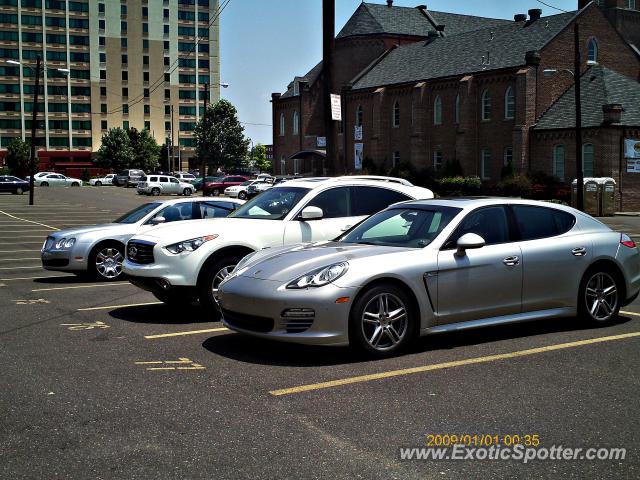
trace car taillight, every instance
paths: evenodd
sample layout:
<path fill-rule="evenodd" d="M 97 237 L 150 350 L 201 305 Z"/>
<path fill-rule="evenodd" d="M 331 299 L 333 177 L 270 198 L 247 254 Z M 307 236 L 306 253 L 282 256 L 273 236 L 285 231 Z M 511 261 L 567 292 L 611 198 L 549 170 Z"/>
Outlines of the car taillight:
<path fill-rule="evenodd" d="M 629 248 L 636 248 L 636 244 L 629 236 L 625 234 L 621 234 L 620 240 L 620 244 L 621 244 Z"/>

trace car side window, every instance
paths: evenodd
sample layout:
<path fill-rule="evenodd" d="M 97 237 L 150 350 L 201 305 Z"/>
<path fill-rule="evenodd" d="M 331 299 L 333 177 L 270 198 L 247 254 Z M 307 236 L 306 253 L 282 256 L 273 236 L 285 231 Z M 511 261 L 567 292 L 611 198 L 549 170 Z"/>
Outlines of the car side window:
<path fill-rule="evenodd" d="M 351 216 L 351 197 L 349 187 L 340 187 L 322 191 L 305 206 L 313 206 L 322 209 L 323 213 L 323 218 L 334 218 L 347 217 Z"/>
<path fill-rule="evenodd" d="M 569 213 L 554 209 L 542 207 L 525 205 L 512 205 L 512 208 L 520 235 L 521 240 L 531 240 L 551 237 L 563 234 L 570 230 L 575 224 L 576 218 Z"/>
<path fill-rule="evenodd" d="M 468 233 L 473 233 L 478 235 L 484 239 L 486 245 L 492 245 L 510 242 L 509 225 L 506 209 L 502 206 L 493 206 L 478 209 L 471 212 L 463 219 L 449 239 L 442 248 L 447 249 L 456 248 L 457 242 L 459 238 Z"/>
<path fill-rule="evenodd" d="M 168 179 L 165 177 L 159 177 L 159 182 L 162 183 L 168 183 Z"/>
<path fill-rule="evenodd" d="M 229 215 L 233 210 L 233 208 L 228 208 L 225 204 L 221 203 L 199 202 L 200 217 L 198 217 L 203 219 L 208 218 L 216 218 L 225 217 Z"/>
<path fill-rule="evenodd" d="M 157 177 L 150 177 L 149 180 L 151 182 L 156 182 L 158 181 Z M 142 180 L 144 181 L 144 177 Z"/>
<path fill-rule="evenodd" d="M 174 178 L 170 178 L 170 182 L 173 183 L 179 183 L 178 179 Z"/>
<path fill-rule="evenodd" d="M 408 196 L 395 191 L 384 188 L 365 186 L 352 186 L 353 198 L 353 216 L 366 216 L 371 215 L 385 209 L 390 205 L 399 202 L 410 200 L 412 199 Z"/>
<path fill-rule="evenodd" d="M 192 206 L 191 202 L 168 206 L 161 210 L 153 216 L 153 218 L 160 217 L 165 218 L 165 223 L 168 223 L 176 221 L 188 220 L 192 219 Z"/>

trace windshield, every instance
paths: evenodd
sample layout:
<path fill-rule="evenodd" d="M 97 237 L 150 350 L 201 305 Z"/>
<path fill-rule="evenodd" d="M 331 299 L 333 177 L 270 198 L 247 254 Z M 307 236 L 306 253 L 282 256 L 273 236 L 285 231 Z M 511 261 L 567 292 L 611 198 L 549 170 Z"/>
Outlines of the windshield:
<path fill-rule="evenodd" d="M 431 243 L 460 211 L 458 208 L 434 206 L 427 210 L 407 208 L 386 210 L 374 215 L 357 226 L 338 240 L 342 242 L 411 248 L 423 248 Z"/>
<path fill-rule="evenodd" d="M 235 211 L 228 217 L 245 218 L 265 219 L 272 220 L 282 220 L 300 201 L 310 190 L 305 188 L 293 187 L 284 187 L 268 190 L 246 203 Z"/>
<path fill-rule="evenodd" d="M 153 202 L 151 203 L 144 204 L 132 210 L 115 220 L 113 223 L 131 224 L 137 222 L 162 204 L 158 202 Z"/>

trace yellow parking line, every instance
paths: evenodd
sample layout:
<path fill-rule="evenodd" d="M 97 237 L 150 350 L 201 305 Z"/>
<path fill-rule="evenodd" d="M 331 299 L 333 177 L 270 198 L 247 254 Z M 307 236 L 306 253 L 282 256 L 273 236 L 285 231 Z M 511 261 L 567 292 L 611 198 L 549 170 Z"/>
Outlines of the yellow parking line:
<path fill-rule="evenodd" d="M 27 266 L 7 267 L 0 267 L 0 270 L 7 270 L 26 269 L 40 269 L 43 267 L 40 265 L 38 266 Z"/>
<path fill-rule="evenodd" d="M 7 253 L 25 253 L 29 252 L 32 253 L 36 252 L 40 252 L 40 250 L 38 249 L 36 250 L 10 250 L 12 251 L 6 250 L 0 250 L 0 254 Z"/>
<path fill-rule="evenodd" d="M 59 230 L 58 228 L 52 227 L 48 225 L 34 221 L 21 218 L 18 217 L 5 212 L 1 210 L 0 209 L 0 214 L 3 214 L 15 219 L 30 223 L 31 223 L 43 226 L 53 230 Z"/>
<path fill-rule="evenodd" d="M 632 332 L 624 334 L 587 339 L 578 341 L 558 344 L 501 354 L 492 355 L 447 362 L 365 375 L 349 377 L 342 379 L 270 391 L 269 393 L 274 396 L 279 396 L 317 390 L 351 384 L 371 381 L 438 370 L 474 364 L 485 363 L 537 354 L 564 349 L 636 337 L 640 336 L 640 332 Z"/>
<path fill-rule="evenodd" d="M 216 328 L 200 330 L 195 330 L 179 332 L 164 334 L 148 335 L 143 338 L 147 339 L 151 339 L 166 338 L 180 336 L 192 335 L 209 333 L 225 331 L 229 331 L 230 330 L 224 327 L 220 328 Z"/>
<path fill-rule="evenodd" d="M 46 279 L 53 278 L 77 278 L 73 275 L 54 275 L 50 276 L 46 276 L 26 277 L 2 278 L 0 278 L 0 281 L 7 281 L 28 280 Z"/>
<path fill-rule="evenodd" d="M 15 236 L 4 237 L 0 237 L 0 240 L 11 240 L 18 244 L 23 243 L 27 243 L 25 242 L 21 242 L 20 239 L 23 238 L 38 238 L 43 239 L 39 242 L 35 242 L 38 243 L 43 243 L 46 236 L 43 234 L 39 234 L 41 235 L 20 235 L 20 237 L 19 238 Z"/>
<path fill-rule="evenodd" d="M 123 305 L 102 306 L 100 307 L 81 308 L 76 311 L 85 311 L 106 310 L 111 309 L 131 307 L 141 306 L 156 305 L 164 303 L 162 302 L 149 302 L 147 303 L 143 303 Z"/>
<path fill-rule="evenodd" d="M 627 311 L 621 311 L 618 313 L 622 314 L 636 316 L 640 316 L 640 313 L 633 312 Z"/>
<path fill-rule="evenodd" d="M 128 282 L 121 282 L 117 283 L 110 283 L 91 285 L 85 285 L 73 286 L 61 287 L 47 288 L 33 289 L 32 292 L 50 291 L 61 290 L 73 289 L 94 288 L 109 287 L 113 286 L 128 285 L 132 285 Z"/>
<path fill-rule="evenodd" d="M 0 259 L 0 262 L 17 261 L 39 260 L 41 259 L 38 257 L 33 257 L 31 258 L 22 258 L 4 259 Z"/>

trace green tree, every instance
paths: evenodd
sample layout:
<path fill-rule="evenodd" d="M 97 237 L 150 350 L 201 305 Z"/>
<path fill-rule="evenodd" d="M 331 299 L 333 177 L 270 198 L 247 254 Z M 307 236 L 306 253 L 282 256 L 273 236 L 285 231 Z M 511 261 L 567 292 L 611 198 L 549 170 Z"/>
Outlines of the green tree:
<path fill-rule="evenodd" d="M 133 152 L 133 159 L 129 167 L 140 169 L 146 172 L 152 171 L 158 168 L 160 156 L 160 147 L 154 138 L 146 128 L 140 131 L 134 128 L 131 128 L 127 130 L 130 145 Z"/>
<path fill-rule="evenodd" d="M 29 174 L 30 154 L 30 148 L 29 143 L 25 142 L 20 139 L 14 139 L 7 145 L 7 154 L 5 160 L 6 165 L 11 173 L 12 174 L 22 178 Z"/>
<path fill-rule="evenodd" d="M 134 153 L 127 133 L 123 128 L 110 128 L 102 137 L 101 145 L 94 160 L 95 163 L 103 168 L 108 168 L 117 172 L 123 169 L 129 168 L 132 164 L 134 160 Z"/>
<path fill-rule="evenodd" d="M 223 99 L 207 108 L 206 115 L 198 123 L 195 130 L 196 140 L 196 153 L 199 158 L 204 159 L 206 163 L 210 165 L 221 166 L 226 169 L 230 169 L 242 167 L 245 159 L 249 141 L 244 134 L 244 128 L 238 119 L 236 108 L 228 101 Z"/>
<path fill-rule="evenodd" d="M 260 172 L 268 171 L 272 171 L 272 162 L 266 158 L 266 148 L 263 144 L 258 144 L 254 147 L 252 158 L 254 165 Z"/>

